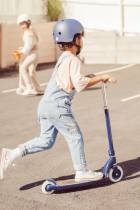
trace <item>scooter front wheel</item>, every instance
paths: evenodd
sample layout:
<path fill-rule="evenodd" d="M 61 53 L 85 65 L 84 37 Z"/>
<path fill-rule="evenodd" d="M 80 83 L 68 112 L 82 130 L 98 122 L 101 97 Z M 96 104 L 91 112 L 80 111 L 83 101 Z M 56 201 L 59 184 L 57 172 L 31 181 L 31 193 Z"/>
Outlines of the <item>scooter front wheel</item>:
<path fill-rule="evenodd" d="M 45 194 L 49 194 L 48 195 L 53 193 L 55 191 L 53 190 L 48 189 L 52 186 L 55 186 L 56 184 L 56 182 L 54 180 L 50 179 L 51 180 L 47 180 L 43 183 L 41 188 L 43 193 Z"/>
<path fill-rule="evenodd" d="M 111 182 L 119 182 L 123 177 L 123 171 L 122 167 L 118 166 L 114 166 L 116 167 L 112 167 L 109 172 L 108 176 Z"/>

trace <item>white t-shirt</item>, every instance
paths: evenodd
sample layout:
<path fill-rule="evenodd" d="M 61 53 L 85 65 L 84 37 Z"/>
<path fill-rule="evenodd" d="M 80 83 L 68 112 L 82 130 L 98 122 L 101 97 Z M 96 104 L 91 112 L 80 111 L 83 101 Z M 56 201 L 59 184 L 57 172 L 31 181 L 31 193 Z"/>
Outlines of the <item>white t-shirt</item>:
<path fill-rule="evenodd" d="M 36 51 L 37 50 L 38 38 L 36 33 L 33 29 L 29 28 L 31 29 L 26 30 L 23 35 L 23 38 L 24 46 L 20 49 L 21 53 L 25 54 L 23 55 L 27 55 L 29 54 L 33 51 Z"/>
<path fill-rule="evenodd" d="M 74 89 L 78 92 L 82 91 L 87 85 L 89 83 L 90 79 L 90 78 L 84 76 L 81 72 L 81 62 L 79 58 L 75 55 L 68 51 L 64 51 L 66 52 L 63 52 L 58 61 L 58 68 L 56 74 L 56 81 L 58 86 L 67 92 L 71 92 Z M 60 66 L 59 64 L 60 62 Z"/>

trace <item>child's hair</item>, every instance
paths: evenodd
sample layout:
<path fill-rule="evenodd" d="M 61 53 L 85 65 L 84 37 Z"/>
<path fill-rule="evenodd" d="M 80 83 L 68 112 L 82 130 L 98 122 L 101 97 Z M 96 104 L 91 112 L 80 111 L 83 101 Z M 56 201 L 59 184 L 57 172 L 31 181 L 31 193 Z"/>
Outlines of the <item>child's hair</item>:
<path fill-rule="evenodd" d="M 68 50 L 66 49 L 70 48 L 75 44 L 76 38 L 80 38 L 79 39 L 83 36 L 80 34 L 75 34 L 75 35 L 72 42 L 59 42 L 57 43 L 59 47 L 60 50 L 63 51 Z"/>

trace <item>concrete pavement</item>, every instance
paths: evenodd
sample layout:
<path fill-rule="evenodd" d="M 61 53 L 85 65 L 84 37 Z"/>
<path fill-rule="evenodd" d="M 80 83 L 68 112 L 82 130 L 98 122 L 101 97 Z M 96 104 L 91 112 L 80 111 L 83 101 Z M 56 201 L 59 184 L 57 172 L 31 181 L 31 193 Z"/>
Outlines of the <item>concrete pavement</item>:
<path fill-rule="evenodd" d="M 119 210 L 139 210 L 140 202 L 140 129 L 140 116 L 139 112 L 140 102 L 140 97 L 133 97 L 140 94 L 140 76 L 139 65 L 134 66 L 110 73 L 111 75 L 116 77 L 119 82 L 115 85 L 108 85 L 107 91 L 110 110 L 112 129 L 115 149 L 118 161 L 123 168 L 125 173 L 124 178 L 121 182 L 115 184 L 111 184 L 107 181 L 103 181 L 94 184 L 88 188 L 79 189 L 76 191 L 59 193 L 48 196 L 41 193 L 41 185 L 44 180 L 49 177 L 61 179 L 74 173 L 68 149 L 65 141 L 60 134 L 53 149 L 33 155 L 27 156 L 16 161 L 16 166 L 9 168 L 3 181 L 0 181 L 0 210 L 47 210 L 60 210 L 64 209 L 69 210 Z M 39 127 L 36 114 L 37 106 L 42 96 L 32 97 L 27 97 L 17 96 L 14 91 L 5 93 L 2 91 L 6 90 L 15 89 L 17 84 L 17 75 L 15 74 L 12 76 L 0 76 L 0 83 L 0 148 L 4 147 L 13 148 L 22 143 L 38 135 L 39 135 Z M 107 158 L 107 141 L 101 91 L 101 85 L 97 86 L 88 91 L 84 91 L 76 96 L 73 102 L 73 108 L 77 119 L 82 129 L 85 140 L 85 145 L 87 160 L 91 169 L 101 169 Z M 104 71 L 109 69 L 121 67 L 121 65 L 89 65 L 84 67 L 85 73 L 92 73 Z M 52 72 L 52 69 L 38 71 L 39 79 L 41 83 L 46 83 L 49 79 Z M 132 98 L 123 102 L 123 99 Z"/>

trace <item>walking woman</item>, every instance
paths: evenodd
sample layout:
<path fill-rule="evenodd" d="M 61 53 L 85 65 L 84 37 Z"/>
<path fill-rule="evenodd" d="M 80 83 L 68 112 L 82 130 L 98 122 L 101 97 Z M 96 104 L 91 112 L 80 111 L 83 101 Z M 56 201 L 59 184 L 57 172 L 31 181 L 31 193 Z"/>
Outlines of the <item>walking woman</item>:
<path fill-rule="evenodd" d="M 37 34 L 33 29 L 31 26 L 31 21 L 27 14 L 22 14 L 24 15 L 20 15 L 17 19 L 17 23 L 22 29 L 24 31 L 23 36 L 23 41 L 24 45 L 17 50 L 15 52 L 17 56 L 19 59 L 19 86 L 16 91 L 17 94 L 20 95 L 30 96 L 31 95 L 36 95 L 41 94 L 41 91 L 40 86 L 38 82 L 36 74 L 36 70 L 38 55 L 38 38 Z"/>

